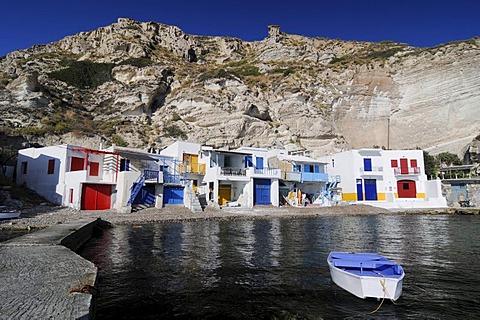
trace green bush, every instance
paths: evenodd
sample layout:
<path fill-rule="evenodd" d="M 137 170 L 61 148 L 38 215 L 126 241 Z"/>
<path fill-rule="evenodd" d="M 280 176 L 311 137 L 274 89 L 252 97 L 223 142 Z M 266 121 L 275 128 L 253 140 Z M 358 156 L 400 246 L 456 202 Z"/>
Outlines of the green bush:
<path fill-rule="evenodd" d="M 117 146 L 122 147 L 127 147 L 128 145 L 128 143 L 120 136 L 115 134 L 111 138 L 111 142 Z"/>
<path fill-rule="evenodd" d="M 167 126 L 163 129 L 166 137 L 179 138 L 185 140 L 189 139 L 188 138 L 187 134 L 180 128 L 177 125 L 174 124 Z"/>
<path fill-rule="evenodd" d="M 80 89 L 89 88 L 95 88 L 104 83 L 113 80 L 111 73 L 112 70 L 115 65 L 111 63 L 98 63 L 87 61 L 64 60 L 59 64 L 67 66 L 66 68 L 52 72 L 48 74 L 50 77 L 67 83 Z"/>

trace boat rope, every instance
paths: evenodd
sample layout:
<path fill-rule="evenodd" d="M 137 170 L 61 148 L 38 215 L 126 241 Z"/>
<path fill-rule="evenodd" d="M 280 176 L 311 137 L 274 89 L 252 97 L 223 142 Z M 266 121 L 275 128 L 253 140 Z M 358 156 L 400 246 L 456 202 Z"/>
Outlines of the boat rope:
<path fill-rule="evenodd" d="M 381 284 L 384 295 L 381 302 L 377 308 L 373 311 L 368 314 L 373 314 L 377 312 L 381 307 L 382 306 L 386 296 L 391 300 L 393 304 L 396 304 L 394 300 L 390 297 L 390 295 L 387 290 L 386 285 L 386 283 L 385 276 L 379 272 L 373 271 L 379 275 L 383 276 L 382 277 L 380 280 L 380 284 Z"/>

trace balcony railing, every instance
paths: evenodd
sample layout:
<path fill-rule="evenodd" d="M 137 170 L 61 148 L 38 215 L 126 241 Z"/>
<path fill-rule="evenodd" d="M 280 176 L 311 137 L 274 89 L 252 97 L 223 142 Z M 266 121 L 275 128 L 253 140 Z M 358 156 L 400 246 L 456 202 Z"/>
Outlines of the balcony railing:
<path fill-rule="evenodd" d="M 167 184 L 174 184 L 183 185 L 185 184 L 185 180 L 183 179 L 182 175 L 178 174 L 172 174 L 164 172 L 163 174 L 164 178 L 164 183 Z"/>
<path fill-rule="evenodd" d="M 282 179 L 283 179 L 287 181 L 296 181 L 300 182 L 301 180 L 301 173 L 299 172 L 287 172 L 283 171 L 282 174 Z"/>
<path fill-rule="evenodd" d="M 316 173 L 306 172 L 302 172 L 301 175 L 301 181 L 304 182 L 327 182 L 328 180 L 328 174 L 324 173 Z"/>
<path fill-rule="evenodd" d="M 250 175 L 258 176 L 273 177 L 280 178 L 280 173 L 281 173 L 280 169 L 276 168 L 249 168 L 250 170 Z"/>
<path fill-rule="evenodd" d="M 419 175 L 421 172 L 420 167 L 405 167 L 403 168 L 394 168 L 394 174 L 397 175 Z"/>
<path fill-rule="evenodd" d="M 206 168 L 205 164 L 188 164 L 185 162 L 179 164 L 179 169 L 178 167 L 179 173 L 188 173 L 201 174 L 205 174 L 206 170 Z"/>
<path fill-rule="evenodd" d="M 221 168 L 220 169 L 220 173 L 221 175 L 238 176 L 246 176 L 246 169 L 244 168 L 225 167 L 223 167 Z"/>
<path fill-rule="evenodd" d="M 163 177 L 163 172 L 156 171 L 152 170 L 144 170 L 144 175 L 145 179 L 147 182 L 151 182 L 162 183 Z"/>
<path fill-rule="evenodd" d="M 368 168 L 371 170 L 365 170 L 365 168 L 364 167 L 360 167 L 360 173 L 364 175 L 379 175 L 377 174 L 383 175 L 383 167 L 379 166 L 380 167 L 374 167 Z"/>

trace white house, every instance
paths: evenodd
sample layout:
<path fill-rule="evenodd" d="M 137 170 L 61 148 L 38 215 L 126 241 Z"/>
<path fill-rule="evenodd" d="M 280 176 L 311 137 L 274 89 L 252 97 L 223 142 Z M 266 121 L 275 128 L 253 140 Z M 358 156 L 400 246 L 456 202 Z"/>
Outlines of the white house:
<path fill-rule="evenodd" d="M 279 186 L 280 170 L 276 168 L 270 168 L 266 165 L 266 161 L 268 154 L 268 150 L 261 148 L 249 148 L 245 147 L 235 150 L 218 150 L 207 147 L 203 147 L 200 162 L 205 164 L 205 174 L 204 179 L 205 185 L 208 189 L 208 199 L 220 205 L 238 205 L 251 208 L 256 205 L 268 205 L 279 206 Z"/>
<path fill-rule="evenodd" d="M 39 148 L 31 148 L 19 150 L 17 164 L 17 184 L 24 184 L 53 203 L 78 209 L 95 210 L 110 209 L 116 200 L 115 192 L 118 176 L 118 168 L 115 164 L 120 156 L 114 152 L 95 150 L 65 144 L 61 145 Z"/>
<path fill-rule="evenodd" d="M 343 201 L 362 203 L 364 202 L 373 205 L 388 208 L 409 208 L 446 207 L 446 201 L 441 192 L 441 185 L 440 180 L 427 180 L 424 167 L 423 150 L 393 150 L 371 149 L 360 149 L 347 151 L 320 158 L 329 164 L 328 171 L 331 180 L 339 182 L 337 186 L 341 188 Z"/>
<path fill-rule="evenodd" d="M 174 159 L 170 171 L 174 176 L 179 178 L 179 182 L 167 180 L 164 189 L 164 200 L 166 204 L 183 204 L 188 208 L 194 211 L 202 211 L 202 202 L 205 206 L 208 189 L 203 180 L 205 173 L 205 163 L 199 163 L 201 155 L 202 146 L 197 143 L 181 141 L 177 141 L 160 151 L 161 155 L 170 157 Z"/>
<path fill-rule="evenodd" d="M 117 168 L 117 184 L 115 192 L 116 196 L 116 200 L 113 207 L 118 210 L 124 210 L 128 211 L 137 207 L 152 207 L 161 208 L 164 204 L 164 182 L 170 178 L 169 168 L 173 167 L 174 161 L 173 157 L 163 156 L 158 154 L 145 152 L 137 149 L 114 146 L 104 149 L 112 154 L 118 155 L 116 159 L 110 163 Z"/>
<path fill-rule="evenodd" d="M 330 203 L 326 197 L 326 190 L 328 181 L 327 164 L 323 161 L 311 158 L 302 154 L 288 154 L 283 150 L 272 150 L 268 160 L 269 164 L 281 170 L 280 191 L 284 202 L 288 202 L 291 205 L 304 205 L 308 204 L 329 205 Z"/>

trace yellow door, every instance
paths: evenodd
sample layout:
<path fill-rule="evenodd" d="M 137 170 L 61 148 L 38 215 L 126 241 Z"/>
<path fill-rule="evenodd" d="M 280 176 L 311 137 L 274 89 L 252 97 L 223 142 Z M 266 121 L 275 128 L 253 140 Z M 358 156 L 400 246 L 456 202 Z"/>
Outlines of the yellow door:
<path fill-rule="evenodd" d="M 191 169 L 193 173 L 197 173 L 199 172 L 198 163 L 198 155 L 192 155 L 194 154 L 190 155 L 190 161 Z"/>
<path fill-rule="evenodd" d="M 225 206 L 228 201 L 231 201 L 231 186 L 220 186 L 219 191 L 219 205 Z"/>

